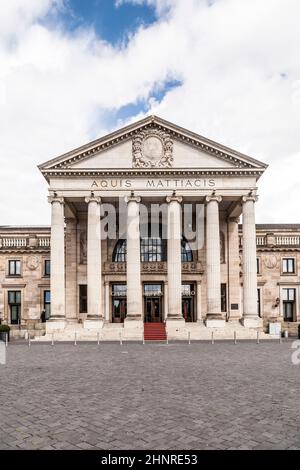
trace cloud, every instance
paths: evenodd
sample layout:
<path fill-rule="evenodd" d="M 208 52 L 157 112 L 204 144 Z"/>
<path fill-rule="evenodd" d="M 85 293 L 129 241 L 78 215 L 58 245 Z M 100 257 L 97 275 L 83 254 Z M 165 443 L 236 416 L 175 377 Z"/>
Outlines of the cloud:
<path fill-rule="evenodd" d="M 299 222 L 299 178 L 300 66 L 298 58 L 300 3 L 296 0 L 219 0 L 212 2 L 201 0 L 144 0 L 156 8 L 158 19 L 155 23 L 132 34 L 125 46 L 113 46 L 98 36 L 91 26 L 69 33 L 58 13 L 69 4 L 60 0 L 27 0 L 25 9 L 23 0 L 11 0 L 1 6 L 0 31 L 0 161 L 1 167 L 0 224 L 50 223 L 49 210 L 46 200 L 46 184 L 36 168 L 37 164 L 107 132 L 114 126 L 106 117 L 123 107 L 141 100 L 148 103 L 149 111 L 271 164 L 259 184 L 261 196 L 257 211 L 259 222 Z M 167 91 L 162 100 L 154 100 L 150 91 L 171 80 L 179 80 L 181 85 Z M 50 13 L 56 16 L 56 22 L 46 22 Z M 132 121 L 144 116 L 141 113 L 131 117 Z M 124 1 L 118 1 L 121 14 Z M 131 119 L 127 118 L 118 125 L 125 124 Z"/>

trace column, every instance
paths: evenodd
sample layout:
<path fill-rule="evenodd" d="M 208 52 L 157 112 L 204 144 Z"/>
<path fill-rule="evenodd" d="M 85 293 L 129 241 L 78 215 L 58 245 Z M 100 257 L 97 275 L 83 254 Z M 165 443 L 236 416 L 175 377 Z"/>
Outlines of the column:
<path fill-rule="evenodd" d="M 220 253 L 220 239 L 219 216 L 219 204 L 222 200 L 221 196 L 212 195 L 206 197 L 206 255 L 207 277 L 207 316 L 206 325 L 209 327 L 216 327 L 225 326 L 225 322 L 224 317 L 221 312 L 221 298 Z"/>
<path fill-rule="evenodd" d="M 239 217 L 230 217 L 227 222 L 228 232 L 228 282 L 229 304 L 229 321 L 235 320 L 239 320 L 241 316 L 241 296 L 240 273 L 239 241 L 238 225 Z"/>
<path fill-rule="evenodd" d="M 197 282 L 197 287 L 196 296 L 197 294 L 196 303 L 196 316 L 197 322 L 202 322 L 202 303 L 201 286 L 201 282 L 199 279 Z"/>
<path fill-rule="evenodd" d="M 182 197 L 174 195 L 166 198 L 168 205 L 168 226 L 167 255 L 168 285 L 168 308 L 167 321 L 174 320 L 184 321 L 182 314 L 181 273 L 181 207 Z"/>
<path fill-rule="evenodd" d="M 243 324 L 247 327 L 254 327 L 259 326 L 260 321 L 257 310 L 257 276 L 256 253 L 256 238 L 255 215 L 255 203 L 258 198 L 254 195 L 250 195 L 248 196 L 244 196 L 242 200 L 243 204 Z"/>
<path fill-rule="evenodd" d="M 85 198 L 85 201 L 88 205 L 87 248 L 87 290 L 88 304 L 87 323 L 85 325 L 86 328 L 101 326 L 98 321 L 103 320 L 102 303 L 102 279 L 101 244 L 100 206 L 101 202 L 101 197 L 90 196 Z"/>
<path fill-rule="evenodd" d="M 168 314 L 168 284 L 167 279 L 164 283 L 164 322 L 167 318 Z"/>
<path fill-rule="evenodd" d="M 141 321 L 143 309 L 142 302 L 141 270 L 140 251 L 140 233 L 139 210 L 140 197 L 132 195 L 126 198 L 127 208 L 127 262 L 126 266 L 127 288 L 127 313 L 126 322 L 133 320 Z"/>
<path fill-rule="evenodd" d="M 105 321 L 108 322 L 110 321 L 110 286 L 109 281 L 105 281 Z"/>
<path fill-rule="evenodd" d="M 50 278 L 51 300 L 51 314 L 50 321 L 56 322 L 50 328 L 64 328 L 65 324 L 65 252 L 64 229 L 64 197 L 51 196 L 47 199 L 51 204 L 51 271 Z"/>
<path fill-rule="evenodd" d="M 66 221 L 66 247 L 65 251 L 66 261 L 66 317 L 68 321 L 75 322 L 77 321 L 77 277 L 77 220 L 74 218 L 67 218 Z"/>

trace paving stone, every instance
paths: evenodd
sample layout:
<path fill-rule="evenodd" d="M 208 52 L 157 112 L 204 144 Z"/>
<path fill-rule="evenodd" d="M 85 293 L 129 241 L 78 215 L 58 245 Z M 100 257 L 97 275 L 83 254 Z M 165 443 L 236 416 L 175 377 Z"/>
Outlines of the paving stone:
<path fill-rule="evenodd" d="M 228 342 L 211 344 L 194 342 L 190 345 L 176 342 L 170 346 L 127 344 L 121 348 L 116 344 L 102 344 L 99 350 L 91 344 L 81 344 L 76 347 L 66 344 L 49 345 L 33 344 L 29 351 L 25 344 L 14 342 L 8 346 L 8 364 L 0 367 L 0 374 L 6 379 L 0 381 L 0 401 L 6 405 L 0 408 L 0 449 L 157 449 L 166 450 L 187 449 L 299 449 L 300 437 L 300 366 L 292 365 L 290 343 L 265 343 L 239 342 L 235 348 Z"/>

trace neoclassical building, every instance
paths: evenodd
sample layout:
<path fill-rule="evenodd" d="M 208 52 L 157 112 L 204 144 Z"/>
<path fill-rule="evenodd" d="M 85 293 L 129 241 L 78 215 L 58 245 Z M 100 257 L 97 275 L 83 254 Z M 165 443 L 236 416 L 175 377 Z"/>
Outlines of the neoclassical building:
<path fill-rule="evenodd" d="M 86 338 L 100 335 L 104 339 L 140 339 L 146 331 L 159 337 L 163 328 L 170 338 L 206 338 L 212 331 L 231 336 L 232 328 L 245 338 L 259 330 L 269 331 L 269 323 L 278 322 L 293 330 L 300 320 L 299 293 L 300 225 L 255 225 L 255 205 L 257 198 L 257 182 L 268 166 L 263 163 L 154 116 L 144 119 L 38 166 L 49 186 L 49 202 L 51 206 L 51 228 L 0 227 L 0 309 L 2 320 L 15 326 L 16 331 L 31 329 L 38 335 L 46 331 L 46 338 L 53 333 L 60 339 L 71 337 L 74 332 Z M 43 310 L 46 318 L 46 326 L 39 321 Z"/>

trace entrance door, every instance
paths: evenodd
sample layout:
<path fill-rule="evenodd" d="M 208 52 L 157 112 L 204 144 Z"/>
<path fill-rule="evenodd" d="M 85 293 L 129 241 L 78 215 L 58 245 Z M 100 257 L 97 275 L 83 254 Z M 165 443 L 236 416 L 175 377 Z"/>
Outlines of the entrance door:
<path fill-rule="evenodd" d="M 161 297 L 145 297 L 145 322 L 149 323 L 152 322 L 160 322 L 162 321 L 161 306 Z"/>
<path fill-rule="evenodd" d="M 162 284 L 158 283 L 144 283 L 144 321 L 148 323 L 149 322 L 162 322 Z"/>
<path fill-rule="evenodd" d="M 194 321 L 193 316 L 193 298 L 182 298 L 182 310 L 183 318 L 184 318 L 186 322 L 192 322 Z"/>
<path fill-rule="evenodd" d="M 182 284 L 182 315 L 186 322 L 193 322 L 195 321 L 194 314 L 194 307 L 195 297 L 194 284 L 184 284 L 186 283 Z"/>

